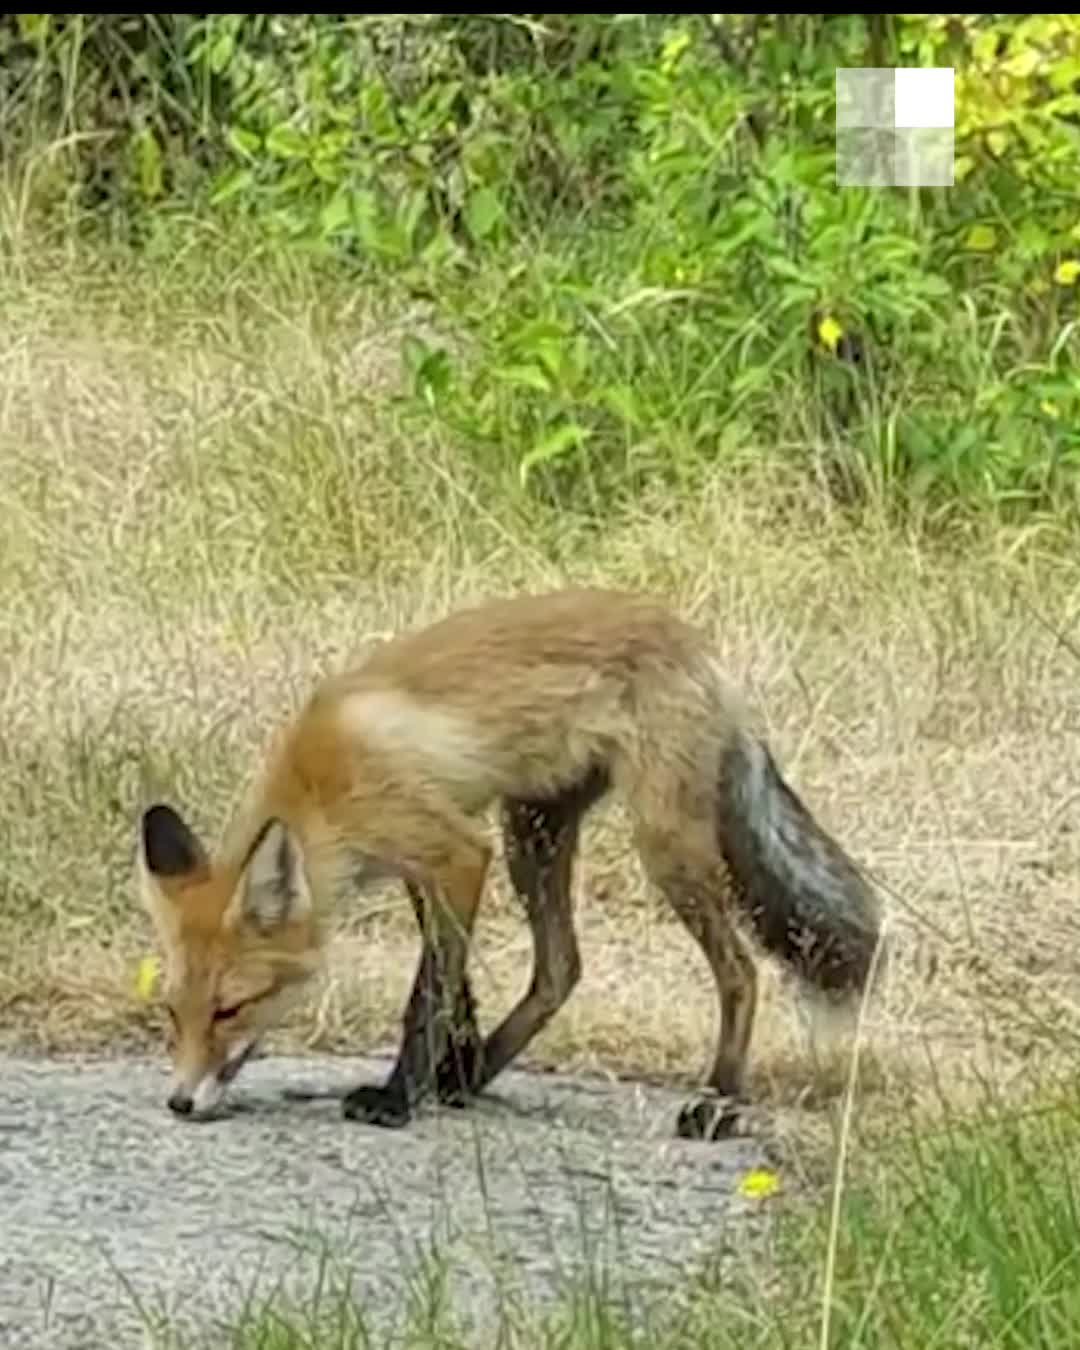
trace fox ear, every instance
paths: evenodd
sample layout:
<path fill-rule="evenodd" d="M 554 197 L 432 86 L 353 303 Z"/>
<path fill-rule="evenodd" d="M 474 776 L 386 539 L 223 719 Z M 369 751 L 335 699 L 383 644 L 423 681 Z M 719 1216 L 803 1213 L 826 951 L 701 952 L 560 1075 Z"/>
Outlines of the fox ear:
<path fill-rule="evenodd" d="M 157 880 L 165 882 L 189 876 L 208 867 L 209 861 L 205 850 L 193 832 L 172 808 L 163 804 L 155 804 L 143 813 L 141 825 L 141 838 L 142 854 L 148 872 Z"/>
<path fill-rule="evenodd" d="M 226 916 L 226 924 L 234 924 L 241 920 L 252 925 L 258 932 L 267 933 L 287 923 L 305 917 L 312 909 L 312 899 L 299 847 L 295 839 L 282 822 L 272 818 L 263 828 L 250 853 L 239 888 Z"/>

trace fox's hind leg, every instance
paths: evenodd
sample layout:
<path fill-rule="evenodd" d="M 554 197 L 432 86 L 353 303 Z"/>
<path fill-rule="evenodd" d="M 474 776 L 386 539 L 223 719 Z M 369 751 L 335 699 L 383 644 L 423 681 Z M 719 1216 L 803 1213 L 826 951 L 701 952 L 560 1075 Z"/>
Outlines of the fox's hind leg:
<path fill-rule="evenodd" d="M 757 1007 L 757 973 L 752 953 L 731 919 L 737 904 L 735 882 L 706 830 L 689 829 L 677 835 L 639 825 L 635 839 L 647 875 L 663 894 L 701 948 L 712 971 L 720 999 L 720 1032 L 714 1060 L 707 1082 L 712 1094 L 692 1101 L 680 1112 L 676 1133 L 687 1138 L 713 1137 L 730 1131 L 736 1117 Z"/>
<path fill-rule="evenodd" d="M 488 1084 L 517 1056 L 566 1001 L 581 976 L 581 960 L 572 918 L 572 872 L 582 818 L 609 788 L 607 774 L 597 768 L 572 787 L 544 799 L 506 799 L 500 807 L 508 868 L 512 882 L 525 907 L 534 945 L 533 975 L 528 991 L 485 1042 L 476 1091 Z"/>

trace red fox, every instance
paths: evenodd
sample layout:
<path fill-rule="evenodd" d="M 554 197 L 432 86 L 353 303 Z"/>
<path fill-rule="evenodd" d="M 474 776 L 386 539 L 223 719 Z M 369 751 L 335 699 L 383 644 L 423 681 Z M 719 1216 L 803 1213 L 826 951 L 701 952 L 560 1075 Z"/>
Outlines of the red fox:
<path fill-rule="evenodd" d="M 753 733 L 702 634 L 647 596 L 593 588 L 496 600 L 386 641 L 356 667 L 322 681 L 300 713 L 280 731 L 260 776 L 213 858 L 171 806 L 154 804 L 142 816 L 138 855 L 143 894 L 165 955 L 164 997 L 171 1024 L 171 1111 L 192 1118 L 207 1117 L 264 1033 L 319 966 L 334 902 L 345 892 L 386 877 L 403 881 L 423 935 L 421 958 L 404 1016 L 400 1052 L 385 1084 L 360 1084 L 344 1095 L 344 1116 L 384 1126 L 404 1126 L 426 1094 L 463 1106 L 523 1050 L 567 1000 L 582 972 L 572 913 L 572 871 L 583 816 L 611 790 L 626 804 L 642 868 L 701 946 L 718 989 L 722 1025 L 707 1088 L 678 1114 L 677 1133 L 701 1138 L 714 1129 L 717 1096 L 734 1112 L 741 1099 L 757 999 L 755 962 L 737 920 L 747 920 L 761 945 L 815 987 L 843 998 L 863 989 L 883 954 L 877 898 L 845 852 L 824 832 L 782 777 L 767 746 Z M 477 817 L 498 801 L 509 874 L 531 928 L 535 959 L 529 990 L 485 1040 L 480 1035 L 466 969 L 467 948 L 493 852 Z"/>

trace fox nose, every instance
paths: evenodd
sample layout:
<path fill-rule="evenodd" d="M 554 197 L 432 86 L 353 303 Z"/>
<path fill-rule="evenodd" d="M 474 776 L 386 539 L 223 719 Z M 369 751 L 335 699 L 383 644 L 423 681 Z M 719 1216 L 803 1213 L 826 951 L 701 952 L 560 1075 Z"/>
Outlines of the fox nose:
<path fill-rule="evenodd" d="M 167 1104 L 170 1110 L 176 1114 L 184 1116 L 191 1114 L 193 1107 L 193 1098 L 182 1090 L 178 1089 L 169 1096 Z"/>

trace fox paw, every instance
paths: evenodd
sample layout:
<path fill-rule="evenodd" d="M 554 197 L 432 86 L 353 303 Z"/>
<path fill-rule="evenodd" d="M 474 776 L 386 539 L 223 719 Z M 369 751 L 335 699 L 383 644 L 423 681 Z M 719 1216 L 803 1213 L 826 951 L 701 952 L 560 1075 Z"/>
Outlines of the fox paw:
<path fill-rule="evenodd" d="M 356 1088 L 347 1093 L 343 1100 L 343 1115 L 345 1119 L 358 1121 L 387 1128 L 400 1128 L 408 1124 L 411 1117 L 411 1110 L 405 1097 L 394 1090 L 375 1085 L 365 1085 Z"/>
<path fill-rule="evenodd" d="M 679 1113 L 676 1125 L 676 1135 L 681 1138 L 713 1141 L 730 1137 L 738 1126 L 740 1111 L 738 1102 L 735 1098 L 716 1095 L 702 1097 L 687 1104 Z"/>

